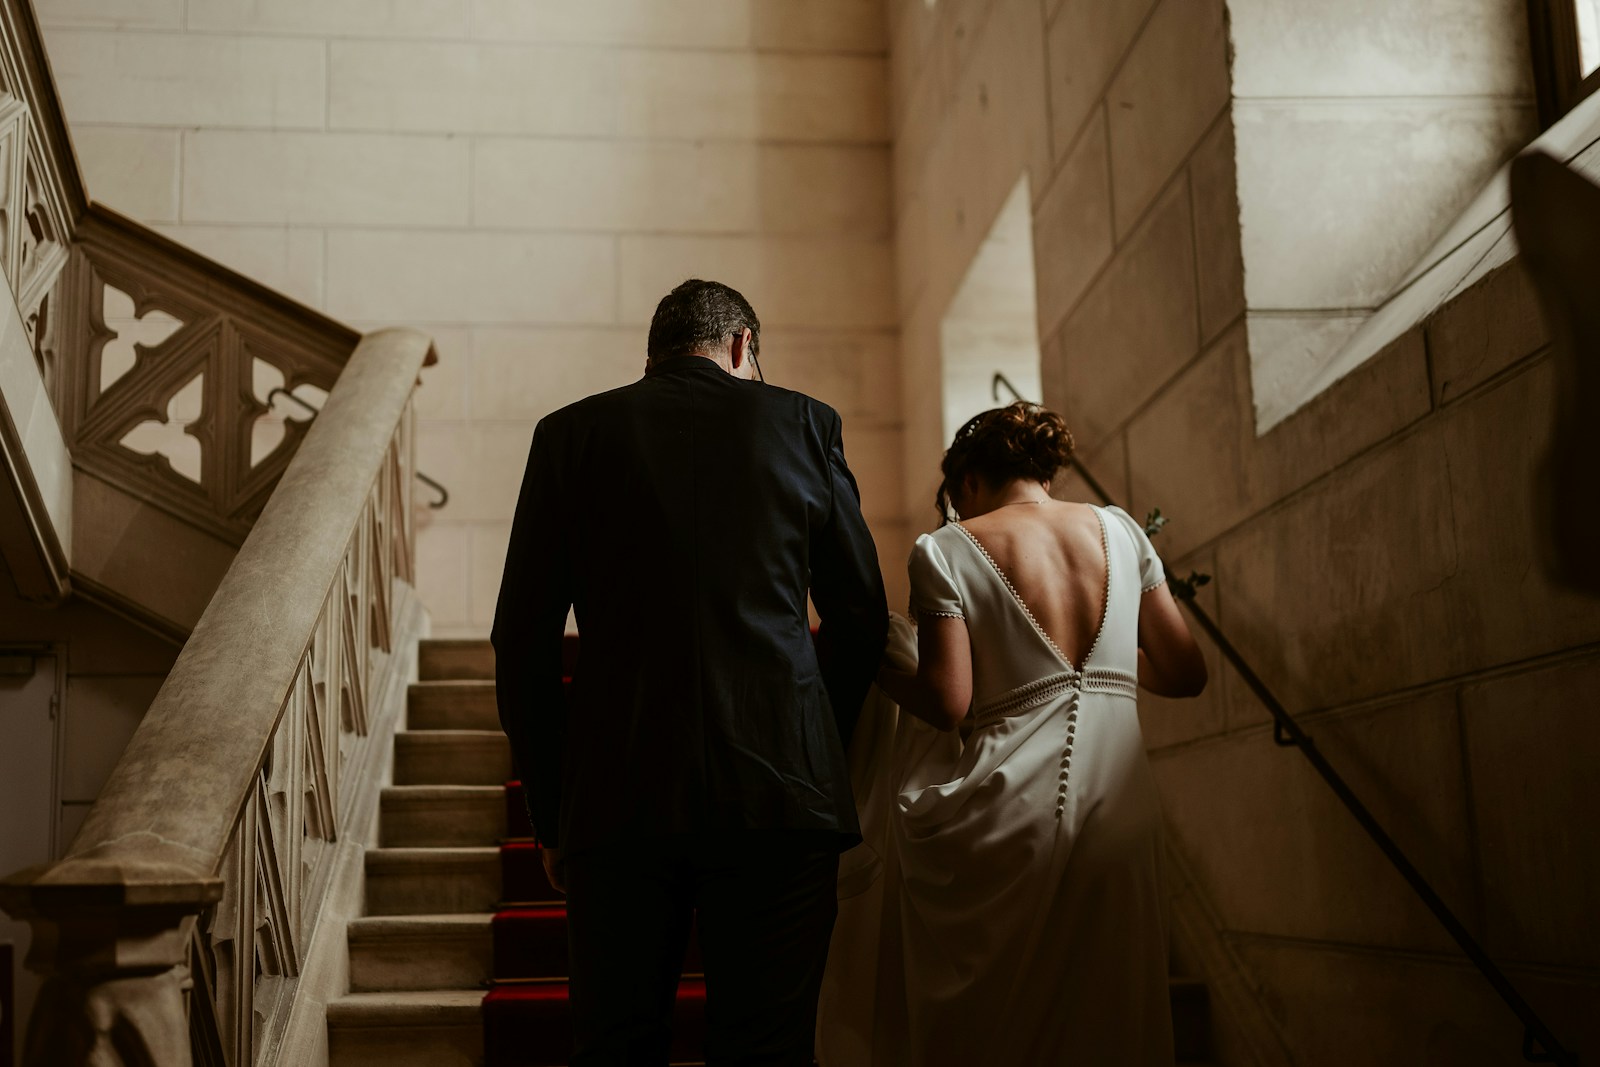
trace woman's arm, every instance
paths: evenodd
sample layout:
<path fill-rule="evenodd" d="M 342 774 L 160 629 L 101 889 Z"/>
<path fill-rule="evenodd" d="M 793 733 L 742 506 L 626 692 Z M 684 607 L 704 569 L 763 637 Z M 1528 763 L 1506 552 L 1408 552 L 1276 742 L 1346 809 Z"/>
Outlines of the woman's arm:
<path fill-rule="evenodd" d="M 918 628 L 918 668 L 914 674 L 886 665 L 879 670 L 878 684 L 902 709 L 942 731 L 954 731 L 967 715 L 972 695 L 972 667 L 970 642 L 965 620 L 935 615 L 921 615 Z"/>
<path fill-rule="evenodd" d="M 1168 697 L 1195 697 L 1203 691 L 1208 681 L 1208 671 L 1204 657 L 1190 631 L 1167 585 L 1163 583 L 1143 594 L 1140 606 L 1138 637 L 1138 679 L 1140 686 L 1157 695 Z"/>

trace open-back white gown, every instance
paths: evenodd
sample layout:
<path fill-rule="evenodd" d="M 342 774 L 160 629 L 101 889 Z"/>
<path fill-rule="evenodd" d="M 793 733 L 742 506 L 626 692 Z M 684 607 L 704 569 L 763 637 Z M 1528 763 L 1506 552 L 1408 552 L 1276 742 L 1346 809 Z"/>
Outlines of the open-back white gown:
<path fill-rule="evenodd" d="M 1173 1057 L 1160 865 L 1161 817 L 1136 712 L 1137 628 L 1141 596 L 1165 578 L 1143 529 L 1119 508 L 1098 508 L 1107 563 L 1104 619 L 1083 665 L 1073 665 L 1044 631 L 980 543 L 959 523 L 919 538 L 910 561 L 913 612 L 964 618 L 972 646 L 975 727 L 966 743 L 895 712 L 885 699 L 868 705 L 851 751 L 866 843 L 842 865 L 840 913 L 821 1007 L 819 1056 L 822 1067 L 942 1067 L 958 1065 L 1171 1065 Z"/>

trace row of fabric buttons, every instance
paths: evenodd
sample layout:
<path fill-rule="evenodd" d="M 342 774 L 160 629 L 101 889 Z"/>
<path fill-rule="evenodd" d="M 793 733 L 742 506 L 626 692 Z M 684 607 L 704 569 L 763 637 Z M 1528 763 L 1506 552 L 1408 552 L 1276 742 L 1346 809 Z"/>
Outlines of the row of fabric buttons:
<path fill-rule="evenodd" d="M 1075 704 L 1069 711 L 1067 717 L 1067 740 L 1062 754 L 1057 806 L 1055 810 L 1056 820 L 1060 820 L 1065 810 L 1072 753 L 1075 740 L 1076 725 L 1078 714 Z"/>

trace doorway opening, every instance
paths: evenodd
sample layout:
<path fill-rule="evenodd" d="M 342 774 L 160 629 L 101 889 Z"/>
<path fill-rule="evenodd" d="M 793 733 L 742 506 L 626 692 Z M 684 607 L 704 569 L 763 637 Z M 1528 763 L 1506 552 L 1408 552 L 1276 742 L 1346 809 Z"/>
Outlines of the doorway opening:
<path fill-rule="evenodd" d="M 0 647 L 0 876 L 57 859 L 61 852 L 60 830 L 61 710 L 65 683 L 63 647 L 55 646 Z M 29 925 L 0 913 L 0 950 L 0 968 L 0 1010 L 12 1024 L 0 1029 L 0 1038 L 9 1038 L 10 1045 L 0 1050 L 0 1064 L 20 1062 L 26 1022 L 43 980 L 24 968 L 23 963 L 32 939 Z"/>
<path fill-rule="evenodd" d="M 941 337 L 943 441 L 948 444 L 957 430 L 974 415 L 1014 399 L 1012 389 L 997 386 L 997 375 L 1002 375 L 1018 395 L 1032 400 L 1042 396 L 1040 343 L 1038 337 L 1030 185 L 1025 173 L 1004 202 L 941 322 Z"/>

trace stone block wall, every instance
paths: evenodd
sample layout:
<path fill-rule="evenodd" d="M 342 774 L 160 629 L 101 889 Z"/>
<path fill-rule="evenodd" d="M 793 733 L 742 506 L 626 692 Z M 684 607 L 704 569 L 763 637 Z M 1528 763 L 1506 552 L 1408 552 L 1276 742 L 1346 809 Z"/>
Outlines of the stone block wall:
<path fill-rule="evenodd" d="M 1335 359 L 1359 363 L 1366 353 L 1344 349 L 1374 310 L 1383 304 L 1502 164 L 1539 133 L 1528 39 L 1528 5 L 1522 0 L 1343 0 L 1337 3 L 1305 3 L 1300 0 L 1229 0 L 1233 94 L 1248 317 L 1253 352 L 1253 397 L 1258 428 L 1268 429 L 1316 393 L 1320 370 Z"/>
<path fill-rule="evenodd" d="M 884 10 L 880 0 L 605 0 L 435 0 L 397 5 L 386 0 L 37 0 L 49 50 L 92 196 L 253 277 L 358 326 L 414 325 L 434 334 L 442 356 L 420 392 L 419 467 L 451 488 L 449 508 L 426 516 L 418 538 L 420 587 L 438 635 L 483 635 L 490 624 L 521 471 L 535 422 L 562 403 L 633 380 L 643 367 L 645 330 L 657 299 L 686 276 L 714 276 L 744 290 L 765 322 L 763 366 L 772 381 L 807 391 L 842 410 L 847 448 L 892 575 L 904 553 Z"/>
<path fill-rule="evenodd" d="M 1594 1055 L 1600 1032 L 1590 1006 L 1600 994 L 1600 957 L 1587 904 L 1600 887 L 1600 794 L 1585 769 L 1600 750 L 1600 729 L 1589 714 L 1600 677 L 1600 606 L 1550 584 L 1539 568 L 1533 490 L 1553 411 L 1551 361 L 1521 270 L 1514 262 L 1486 279 L 1262 438 L 1251 430 L 1247 369 L 1236 348 L 1207 352 L 1124 430 L 1136 508 L 1169 507 L 1176 518 L 1167 552 L 1216 576 L 1211 607 L 1258 671 L 1272 684 L 1446 900 L 1562 1035 Z M 1506 1063 L 1521 1036 L 1513 1020 L 1301 758 L 1273 747 L 1263 711 L 1235 674 L 1223 668 L 1199 716 L 1178 703 L 1146 702 L 1152 752 L 1177 846 L 1194 865 L 1230 941 L 1258 979 L 1297 1062 L 1352 1062 L 1381 1050 L 1384 1062 Z M 1366 1018 L 1367 1033 L 1335 1033 L 1324 1018 L 1332 1003 Z M 1463 363 L 1474 364 L 1478 384 L 1457 392 L 1446 388 Z M 1232 457 L 1208 472 L 1204 456 Z"/>
<path fill-rule="evenodd" d="M 1214 574 L 1201 599 L 1421 869 L 1559 1034 L 1591 1058 L 1600 1053 L 1600 948 L 1592 905 L 1600 891 L 1600 790 L 1589 770 L 1600 753 L 1600 605 L 1551 586 L 1537 564 L 1532 485 L 1551 421 L 1551 369 L 1536 305 L 1516 263 L 1493 273 L 1266 434 L 1256 435 L 1230 84 L 1230 5 L 1220 0 L 900 0 L 892 4 L 892 73 L 908 509 L 917 530 L 930 525 L 938 441 L 938 328 L 955 288 L 1007 192 L 1022 173 L 1031 180 L 1044 399 L 1069 417 L 1087 467 L 1136 515 L 1158 506 L 1172 521 L 1157 543 L 1174 570 Z M 1299 754 L 1274 746 L 1266 711 L 1212 650 L 1212 685 L 1199 701 L 1140 700 L 1174 861 L 1176 964 L 1210 978 L 1221 1063 L 1412 1063 L 1497 1064 L 1519 1061 L 1521 1028 Z M 1082 499 L 1086 489 L 1070 478 L 1060 492 Z"/>

